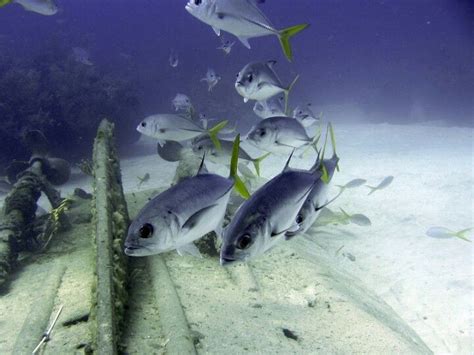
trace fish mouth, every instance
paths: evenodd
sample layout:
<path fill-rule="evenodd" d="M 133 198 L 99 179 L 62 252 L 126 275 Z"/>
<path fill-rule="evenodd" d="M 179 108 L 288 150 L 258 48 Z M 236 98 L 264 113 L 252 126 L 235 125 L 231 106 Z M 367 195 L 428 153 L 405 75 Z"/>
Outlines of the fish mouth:
<path fill-rule="evenodd" d="M 146 247 L 142 246 L 126 245 L 124 251 L 125 255 L 130 256 L 146 256 L 156 254 L 153 251 Z"/>
<path fill-rule="evenodd" d="M 221 256 L 220 261 L 221 266 L 226 266 L 234 263 L 238 260 L 232 258 L 226 257 Z"/>

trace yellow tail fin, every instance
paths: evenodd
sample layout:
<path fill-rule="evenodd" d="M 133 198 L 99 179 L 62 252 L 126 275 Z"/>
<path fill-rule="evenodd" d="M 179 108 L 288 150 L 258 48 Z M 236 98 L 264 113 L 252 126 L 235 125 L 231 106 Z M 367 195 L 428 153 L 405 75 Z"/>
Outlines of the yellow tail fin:
<path fill-rule="evenodd" d="M 290 27 L 286 28 L 280 31 L 278 36 L 283 51 L 287 59 L 291 62 L 293 58 L 292 50 L 291 47 L 290 42 L 290 38 L 305 29 L 310 25 L 308 24 L 299 24 L 301 25 L 297 25 Z"/>

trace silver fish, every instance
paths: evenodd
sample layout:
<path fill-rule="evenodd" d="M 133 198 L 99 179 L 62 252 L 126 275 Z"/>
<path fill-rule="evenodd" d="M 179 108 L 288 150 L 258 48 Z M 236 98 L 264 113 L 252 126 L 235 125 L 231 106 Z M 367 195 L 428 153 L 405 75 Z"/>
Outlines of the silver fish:
<path fill-rule="evenodd" d="M 278 116 L 264 119 L 251 129 L 247 136 L 247 142 L 260 149 L 269 152 L 277 154 L 287 154 L 293 150 L 302 147 L 307 146 L 313 143 L 313 139 L 308 136 L 304 128 L 299 122 L 294 119 L 289 117 Z"/>
<path fill-rule="evenodd" d="M 357 213 L 357 214 L 348 215 L 351 222 L 360 226 L 370 226 L 371 224 L 371 223 L 370 219 L 366 216 L 362 214 Z"/>
<path fill-rule="evenodd" d="M 223 40 L 221 46 L 216 48 L 222 50 L 225 54 L 226 55 L 230 54 L 230 53 L 235 42 L 232 42 L 228 40 L 224 41 Z"/>
<path fill-rule="evenodd" d="M 218 75 L 216 73 L 213 69 L 209 68 L 207 71 L 206 76 L 200 80 L 207 82 L 208 86 L 208 90 L 210 93 L 214 87 L 221 79 L 222 78 Z"/>
<path fill-rule="evenodd" d="M 287 87 L 284 86 L 272 67 L 277 63 L 273 59 L 272 61 L 262 62 L 253 62 L 244 66 L 238 74 L 234 85 L 238 93 L 244 98 L 244 102 L 248 102 L 250 100 L 263 101 L 281 93 L 284 93 L 284 112 L 287 113 L 288 98 L 289 93 L 297 80 L 299 76 L 296 76 L 292 83 Z"/>
<path fill-rule="evenodd" d="M 54 15 L 58 12 L 58 8 L 53 0 L 5 0 L 0 2 L 0 7 L 4 6 L 8 4 L 18 4 L 22 6 L 24 10 L 29 11 L 43 15 L 48 16 Z"/>
<path fill-rule="evenodd" d="M 250 48 L 248 39 L 258 37 L 270 35 L 274 35 L 278 37 L 284 53 L 288 60 L 292 61 L 292 52 L 289 40 L 293 36 L 308 27 L 308 23 L 294 26 L 280 30 L 275 29 L 271 23 L 258 7 L 255 0 L 189 0 L 185 8 L 189 13 L 201 21 L 211 26 L 216 34 L 220 36 L 221 30 L 235 35 L 245 47 Z"/>
<path fill-rule="evenodd" d="M 434 238 L 438 238 L 440 239 L 456 237 L 462 239 L 466 241 L 471 242 L 471 240 L 464 234 L 466 234 L 472 230 L 474 228 L 469 228 L 458 231 L 453 231 L 445 227 L 441 227 L 437 226 L 435 227 L 431 227 L 426 231 L 426 235 L 431 237 Z"/>
<path fill-rule="evenodd" d="M 158 140 L 183 141 L 191 139 L 203 134 L 208 134 L 216 145 L 221 146 L 218 142 L 217 135 L 227 123 L 227 121 L 222 121 L 210 129 L 205 129 L 185 116 L 174 114 L 156 114 L 146 117 L 137 127 L 137 131 L 149 137 L 158 139 Z"/>
<path fill-rule="evenodd" d="M 304 106 L 297 106 L 293 111 L 293 118 L 297 119 L 305 128 L 310 127 L 314 125 L 319 123 L 321 120 L 318 116 L 314 114 L 310 107 L 311 107 L 311 104 L 308 104 Z"/>
<path fill-rule="evenodd" d="M 237 189 L 239 179 L 236 174 L 238 161 L 238 151 L 240 138 L 238 135 L 234 143 L 234 153 L 232 157 L 232 165 L 229 178 L 205 172 L 203 168 L 204 158 L 197 175 L 183 180 L 157 196 L 147 203 L 130 225 L 125 243 L 125 254 L 132 256 L 144 256 L 162 253 L 175 249 L 181 254 L 199 255 L 199 250 L 191 243 L 213 230 L 220 236 L 224 216 L 231 192 L 235 184 Z"/>
<path fill-rule="evenodd" d="M 348 182 L 344 185 L 337 185 L 338 187 L 342 189 L 359 187 L 360 186 L 364 185 L 367 181 L 365 179 L 357 178 Z"/>
<path fill-rule="evenodd" d="M 170 66 L 174 68 L 176 68 L 178 66 L 179 62 L 179 58 L 177 52 L 176 52 L 173 50 L 171 50 L 168 60 Z"/>
<path fill-rule="evenodd" d="M 370 195 L 375 192 L 375 191 L 380 190 L 385 188 L 391 184 L 394 178 L 393 176 L 387 176 L 376 186 L 375 187 L 366 185 L 371 191 L 367 194 Z"/>
<path fill-rule="evenodd" d="M 284 96 L 277 95 L 265 100 L 256 102 L 253 109 L 254 113 L 260 117 L 265 119 L 265 118 L 277 116 L 285 116 L 284 101 Z"/>
<path fill-rule="evenodd" d="M 190 99 L 187 95 L 179 93 L 178 92 L 174 98 L 173 97 L 172 104 L 176 110 L 174 111 L 180 111 L 180 110 L 188 113 L 194 111 L 194 109 Z"/>
<path fill-rule="evenodd" d="M 125 244 L 125 254 L 132 256 L 144 256 L 162 253 L 175 249 L 181 254 L 187 254 L 198 255 L 197 248 L 191 243 L 213 230 L 220 235 L 221 227 L 227 204 L 234 184 L 233 180 L 213 174 L 201 173 L 194 177 L 186 179 L 160 194 L 147 203 L 130 226 Z"/>
<path fill-rule="evenodd" d="M 94 64 L 93 63 L 90 59 L 90 55 L 88 51 L 86 49 L 79 47 L 75 47 L 71 50 L 73 51 L 73 56 L 74 60 L 80 63 L 86 65 L 91 66 Z"/>
<path fill-rule="evenodd" d="M 237 261 L 246 261 L 261 255 L 285 238 L 286 233 L 296 231 L 299 227 L 295 221 L 298 212 L 320 176 L 311 171 L 296 171 L 288 168 L 289 160 L 283 172 L 273 178 L 259 189 L 247 200 L 241 205 L 229 224 L 225 229 L 223 235 L 223 241 L 220 254 L 220 264 L 225 265 Z"/>

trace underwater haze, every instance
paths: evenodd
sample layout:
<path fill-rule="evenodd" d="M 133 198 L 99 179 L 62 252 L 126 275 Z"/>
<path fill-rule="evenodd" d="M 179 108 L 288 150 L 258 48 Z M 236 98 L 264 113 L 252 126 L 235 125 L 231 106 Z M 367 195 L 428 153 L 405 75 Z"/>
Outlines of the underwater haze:
<path fill-rule="evenodd" d="M 43 305 L 65 306 L 43 353 L 99 352 L 90 336 L 95 331 L 92 292 L 95 288 L 92 204 L 97 197 L 97 157 L 92 155 L 97 130 L 104 117 L 113 122 L 121 174 L 115 183 L 123 187 L 131 223 L 119 244 L 120 256 L 128 260 L 127 304 L 120 319 L 119 354 L 172 353 L 177 344 L 187 344 L 180 353 L 237 353 L 282 354 L 337 353 L 470 354 L 474 353 L 474 278 L 472 232 L 474 225 L 474 1 L 463 0 L 189 0 L 165 0 L 0 0 L 0 207 L 4 208 L 0 221 L 0 354 L 15 353 L 30 323 L 42 330 L 54 319 L 55 311 L 42 320 L 29 321 L 38 303 L 34 295 L 50 286 L 42 281 L 56 265 L 66 265 L 55 292 Z M 29 210 L 28 233 L 38 233 L 40 221 L 44 233 L 21 241 L 3 235 L 13 197 L 38 161 L 45 184 L 35 213 Z M 223 5 L 217 17 L 242 31 L 261 31 L 246 43 L 223 29 L 219 32 L 190 12 L 191 6 L 202 6 L 211 1 Z M 171 294 L 185 332 L 168 330 L 165 304 Z M 60 212 L 68 215 L 72 228 L 42 241 Z M 278 42 L 289 30 L 291 50 Z M 174 291 L 160 298 L 161 281 Z M 49 187 L 56 189 L 61 204 L 52 202 Z M 256 218 L 263 209 L 268 215 Z"/>

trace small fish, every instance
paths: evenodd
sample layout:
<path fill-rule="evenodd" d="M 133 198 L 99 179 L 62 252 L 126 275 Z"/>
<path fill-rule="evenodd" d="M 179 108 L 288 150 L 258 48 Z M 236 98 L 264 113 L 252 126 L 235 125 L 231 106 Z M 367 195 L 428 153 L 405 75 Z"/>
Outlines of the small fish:
<path fill-rule="evenodd" d="M 90 56 L 89 53 L 86 49 L 79 47 L 75 47 L 71 50 L 73 51 L 73 56 L 74 60 L 80 63 L 85 65 L 92 66 L 93 64 L 94 63 L 90 60 Z"/>
<path fill-rule="evenodd" d="M 251 100 L 261 101 L 266 100 L 278 94 L 283 93 L 284 95 L 284 112 L 287 113 L 288 103 L 288 97 L 291 90 L 299 77 L 298 74 L 291 84 L 287 87 L 284 86 L 272 67 L 276 64 L 276 61 L 272 60 L 265 62 L 253 62 L 246 65 L 243 68 L 238 74 L 234 85 L 238 93 L 244 98 L 244 102 Z"/>
<path fill-rule="evenodd" d="M 200 80 L 207 82 L 208 86 L 208 90 L 210 93 L 214 87 L 221 79 L 222 78 L 218 75 L 216 73 L 213 69 L 209 68 L 207 71 L 206 76 Z"/>
<path fill-rule="evenodd" d="M 149 173 L 145 173 L 143 177 L 139 177 L 137 176 L 138 181 L 139 179 L 138 186 L 139 187 L 144 183 L 148 182 L 150 178 L 150 174 Z"/>
<path fill-rule="evenodd" d="M 175 114 L 156 114 L 146 117 L 137 127 L 137 131 L 146 136 L 166 141 L 170 140 L 179 142 L 191 139 L 203 134 L 208 134 L 217 147 L 220 147 L 220 143 L 216 135 L 224 128 L 227 123 L 227 121 L 220 122 L 210 129 L 205 129 L 190 119 L 181 115 Z"/>
<path fill-rule="evenodd" d="M 177 52 L 176 52 L 173 50 L 171 50 L 168 60 L 171 67 L 176 68 L 178 66 L 179 62 L 179 58 Z"/>
<path fill-rule="evenodd" d="M 197 137 L 192 143 L 192 149 L 193 153 L 199 156 L 205 154 L 206 158 L 215 163 L 220 164 L 224 164 L 228 163 L 232 153 L 233 146 L 233 142 L 225 140 L 220 140 L 220 144 L 221 148 L 217 149 L 215 145 L 212 141 L 208 136 L 203 136 L 201 137 Z M 269 153 L 262 156 L 258 158 L 252 158 L 243 148 L 239 148 L 239 159 L 242 160 L 250 161 L 253 163 L 258 176 L 260 176 L 260 164 L 262 160 L 268 157 Z"/>
<path fill-rule="evenodd" d="M 219 36 L 221 30 L 235 35 L 245 47 L 250 48 L 248 39 L 258 37 L 270 35 L 274 35 L 278 37 L 283 51 L 287 59 L 291 61 L 293 56 L 290 44 L 290 38 L 303 30 L 310 25 L 304 24 L 294 26 L 280 30 L 275 29 L 271 23 L 258 7 L 256 3 L 262 1 L 248 0 L 189 0 L 185 8 L 189 13 L 201 21 L 211 26 L 216 34 Z"/>
<path fill-rule="evenodd" d="M 316 116 L 311 109 L 311 104 L 307 104 L 306 106 L 297 106 L 293 111 L 293 117 L 297 120 L 306 128 L 310 127 L 316 124 L 320 124 L 321 118 Z"/>
<path fill-rule="evenodd" d="M 131 256 L 144 256 L 162 253 L 176 249 L 180 255 L 187 254 L 199 256 L 199 252 L 193 242 L 213 230 L 220 236 L 222 229 L 222 224 L 228 201 L 233 187 L 245 194 L 245 185 L 242 190 L 241 180 L 237 176 L 238 151 L 240 137 L 236 136 L 235 146 L 230 173 L 228 178 L 204 172 L 203 168 L 204 158 L 197 175 L 183 180 L 152 199 L 144 206 L 130 225 L 125 243 L 125 254 Z"/>
<path fill-rule="evenodd" d="M 385 188 L 391 184 L 394 178 L 393 176 L 387 176 L 376 186 L 374 187 L 366 185 L 371 191 L 367 194 L 370 195 L 375 192 L 375 191 L 380 190 Z"/>
<path fill-rule="evenodd" d="M 174 98 L 173 97 L 172 104 L 176 110 L 174 111 L 183 111 L 187 113 L 190 113 L 194 112 L 194 109 L 190 99 L 187 95 L 179 93 L 178 92 Z"/>
<path fill-rule="evenodd" d="M 312 171 L 293 170 L 289 168 L 290 157 L 282 172 L 269 181 L 254 193 L 240 207 L 224 231 L 220 256 L 220 265 L 226 265 L 238 261 L 246 261 L 263 254 L 284 239 L 286 233 L 298 230 L 299 227 L 295 221 L 298 212 L 317 181 L 321 175 Z"/>
<path fill-rule="evenodd" d="M 356 224 L 360 226 L 369 226 L 372 224 L 371 223 L 370 219 L 366 216 L 362 214 L 349 214 L 344 210 L 341 207 L 340 209 L 346 219 L 352 223 Z"/>
<path fill-rule="evenodd" d="M 29 11 L 43 15 L 48 16 L 54 15 L 58 12 L 58 8 L 53 0 L 0 0 L 0 8 L 8 4 L 18 4 L 22 6 L 24 10 Z"/>
<path fill-rule="evenodd" d="M 307 133 L 303 126 L 293 118 L 281 116 L 274 117 L 270 117 L 262 120 L 250 130 L 247 136 L 247 142 L 260 149 L 269 152 L 277 154 L 287 154 L 293 150 L 299 148 L 313 144 L 314 140 Z"/>
<path fill-rule="evenodd" d="M 363 185 L 367 182 L 365 179 L 357 178 L 348 182 L 344 185 L 335 185 L 338 187 L 342 189 L 351 188 L 355 188 Z"/>
<path fill-rule="evenodd" d="M 284 105 L 284 96 L 277 95 L 265 100 L 261 101 L 257 101 L 254 106 L 253 110 L 255 114 L 264 119 L 269 117 L 280 116 L 285 116 Z"/>
<path fill-rule="evenodd" d="M 221 46 L 216 48 L 222 50 L 225 54 L 226 55 L 230 54 L 230 53 L 235 42 L 232 42 L 228 40 L 224 41 L 223 40 Z"/>
<path fill-rule="evenodd" d="M 456 237 L 466 241 L 471 242 L 471 241 L 465 234 L 473 229 L 474 228 L 469 228 L 461 230 L 456 232 L 444 227 L 431 227 L 426 231 L 426 235 L 431 237 L 434 238 L 449 238 Z"/>

